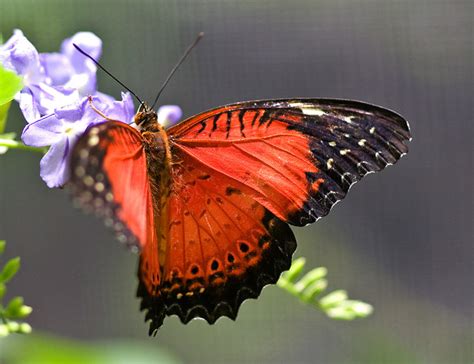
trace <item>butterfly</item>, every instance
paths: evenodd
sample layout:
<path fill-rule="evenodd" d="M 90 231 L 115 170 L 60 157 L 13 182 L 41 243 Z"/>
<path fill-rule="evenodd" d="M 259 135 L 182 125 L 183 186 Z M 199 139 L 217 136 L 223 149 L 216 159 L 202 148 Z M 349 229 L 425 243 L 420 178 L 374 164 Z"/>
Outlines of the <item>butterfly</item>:
<path fill-rule="evenodd" d="M 141 299 L 141 309 L 146 311 L 146 321 L 150 322 L 149 335 L 155 334 L 166 316 L 177 315 L 184 324 L 199 316 L 212 324 L 223 315 L 234 320 L 244 299 L 258 297 L 265 285 L 275 283 L 283 271 L 289 268 L 297 243 L 289 225 L 302 226 L 312 223 L 326 215 L 337 202 L 344 198 L 350 187 L 368 173 L 378 171 L 394 163 L 407 152 L 407 143 L 411 138 L 408 124 L 404 118 L 389 110 L 357 101 L 326 99 L 283 99 L 244 102 L 223 106 L 193 116 L 166 130 L 158 123 L 156 112 L 143 103 L 134 118 L 134 127 L 120 121 L 108 121 L 89 127 L 75 145 L 72 153 L 70 186 L 75 199 L 84 209 L 95 213 L 114 231 L 118 240 L 139 253 L 138 279 L 139 285 L 137 294 Z"/>

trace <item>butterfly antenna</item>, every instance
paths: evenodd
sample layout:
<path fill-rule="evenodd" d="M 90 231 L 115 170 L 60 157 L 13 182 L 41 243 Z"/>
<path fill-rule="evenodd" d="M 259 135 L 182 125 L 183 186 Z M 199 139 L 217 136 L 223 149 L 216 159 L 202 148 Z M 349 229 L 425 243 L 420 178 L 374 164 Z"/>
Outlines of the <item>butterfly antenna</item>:
<path fill-rule="evenodd" d="M 189 54 L 202 38 L 205 34 L 202 32 L 200 32 L 192 44 L 187 48 L 185 52 L 181 58 L 171 71 L 158 92 L 151 107 L 151 109 L 153 109 L 157 102 L 161 94 L 171 79 L 174 74 L 181 65 L 185 60 Z"/>
<path fill-rule="evenodd" d="M 141 106 L 145 103 L 135 94 L 135 93 L 117 78 L 112 74 L 103 66 L 96 60 L 91 56 L 84 51 L 77 45 L 73 43 L 73 46 L 82 54 L 91 60 L 101 69 L 113 79 L 128 91 L 137 99 Z"/>

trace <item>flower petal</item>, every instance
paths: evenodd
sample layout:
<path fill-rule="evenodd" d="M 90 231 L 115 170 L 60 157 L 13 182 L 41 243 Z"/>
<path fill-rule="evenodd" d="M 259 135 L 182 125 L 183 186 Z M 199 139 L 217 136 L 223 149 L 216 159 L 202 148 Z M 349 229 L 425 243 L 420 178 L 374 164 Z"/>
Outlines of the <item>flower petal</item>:
<path fill-rule="evenodd" d="M 77 103 L 80 99 L 79 94 L 77 90 L 60 87 L 53 87 L 43 83 L 35 85 L 31 85 L 30 89 L 33 96 L 32 100 L 32 105 L 27 106 L 36 108 L 40 115 L 48 115 L 52 113 L 57 109 L 65 106 Z M 20 103 L 20 107 L 24 108 Z"/>
<path fill-rule="evenodd" d="M 66 138 L 64 122 L 58 118 L 53 113 L 40 119 L 32 123 L 26 125 L 22 133 L 21 140 L 27 145 L 37 147 L 49 146 L 59 142 L 61 139 Z"/>
<path fill-rule="evenodd" d="M 58 119 L 63 119 L 69 122 L 74 122 L 79 120 L 83 118 L 85 109 L 88 103 L 88 98 L 85 97 L 81 100 L 73 103 L 62 107 L 55 110 L 55 114 Z"/>
<path fill-rule="evenodd" d="M 39 59 L 39 55 L 36 49 L 27 39 L 20 30 L 16 29 L 10 39 L 0 47 L 0 62 L 6 68 L 14 71 L 18 74 L 23 76 L 25 85 L 32 83 L 38 82 L 43 79 L 42 70 Z"/>
<path fill-rule="evenodd" d="M 40 176 L 50 188 L 59 187 L 63 186 L 69 178 L 69 170 L 68 166 L 69 162 L 69 142 L 67 137 L 63 137 L 59 142 L 51 146 L 51 147 L 44 157 L 40 160 Z"/>
<path fill-rule="evenodd" d="M 121 121 L 127 123 L 132 122 L 135 114 L 135 109 L 132 96 L 129 92 L 121 92 L 122 100 L 120 101 L 114 101 L 111 103 L 109 103 L 107 108 L 105 111 L 105 115 L 115 120 Z"/>
<path fill-rule="evenodd" d="M 30 89 L 26 88 L 18 94 L 17 94 L 16 98 L 19 103 L 20 108 L 27 122 L 30 123 L 34 121 L 40 119 L 41 115 L 35 103 L 33 94 Z"/>
<path fill-rule="evenodd" d="M 108 118 L 127 123 L 132 123 L 135 112 L 133 100 L 130 94 L 122 92 L 122 101 L 116 101 L 108 95 L 102 94 L 95 95 L 92 99 L 92 106 L 104 114 Z M 85 109 L 85 113 L 84 118 L 91 120 L 95 123 L 104 121 L 104 118 L 100 115 L 89 105 Z"/>
<path fill-rule="evenodd" d="M 65 85 L 70 79 L 72 74 L 75 72 L 68 58 L 64 55 L 60 53 L 41 53 L 40 56 L 40 60 L 42 65 L 49 80 L 52 86 Z"/>
<path fill-rule="evenodd" d="M 102 51 L 102 41 L 94 33 L 88 32 L 79 32 L 72 37 L 64 40 L 61 46 L 61 53 L 68 57 L 77 74 L 78 73 L 95 73 L 97 68 L 93 62 L 75 49 L 73 44 L 77 45 L 90 56 L 96 60 L 100 58 Z"/>
<path fill-rule="evenodd" d="M 158 121 L 161 125 L 168 127 L 173 125 L 179 121 L 181 119 L 182 115 L 182 111 L 180 107 L 176 105 L 164 105 L 159 108 L 157 113 Z"/>

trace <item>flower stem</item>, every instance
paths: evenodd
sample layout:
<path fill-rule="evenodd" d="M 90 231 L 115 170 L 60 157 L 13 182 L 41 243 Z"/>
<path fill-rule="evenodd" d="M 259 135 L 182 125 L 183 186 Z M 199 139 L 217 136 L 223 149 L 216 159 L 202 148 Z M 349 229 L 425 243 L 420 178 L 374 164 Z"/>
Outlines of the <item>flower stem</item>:
<path fill-rule="evenodd" d="M 44 154 L 47 150 L 46 148 L 42 147 L 36 147 L 28 146 L 19 141 L 6 139 L 1 139 L 0 137 L 0 147 L 6 147 L 10 149 L 19 149 L 28 151 L 37 152 Z"/>

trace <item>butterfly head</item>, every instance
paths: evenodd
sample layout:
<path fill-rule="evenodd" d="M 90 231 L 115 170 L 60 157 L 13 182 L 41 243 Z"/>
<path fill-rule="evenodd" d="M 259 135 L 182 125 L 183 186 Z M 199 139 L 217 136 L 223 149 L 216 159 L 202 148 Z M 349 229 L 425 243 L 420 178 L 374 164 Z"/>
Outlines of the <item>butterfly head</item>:
<path fill-rule="evenodd" d="M 157 116 L 156 112 L 145 103 L 141 103 L 140 107 L 135 115 L 134 120 L 135 124 L 142 130 L 146 130 L 155 125 L 159 122 L 157 120 Z"/>

